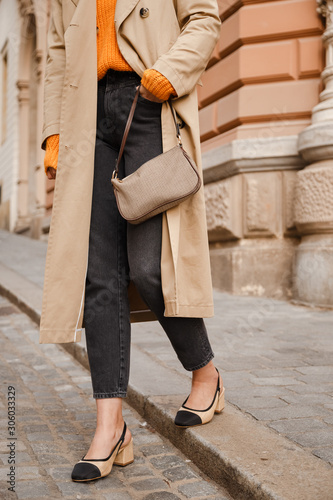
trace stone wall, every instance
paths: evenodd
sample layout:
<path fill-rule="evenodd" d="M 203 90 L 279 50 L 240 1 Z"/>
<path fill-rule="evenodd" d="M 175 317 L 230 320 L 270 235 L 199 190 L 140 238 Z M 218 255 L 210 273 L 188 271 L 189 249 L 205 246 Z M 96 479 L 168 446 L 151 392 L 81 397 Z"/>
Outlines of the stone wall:
<path fill-rule="evenodd" d="M 221 18 L 223 22 L 220 41 L 203 79 L 203 87 L 199 89 L 201 134 L 208 224 L 214 285 L 220 289 L 234 293 L 270 296 L 280 298 L 291 298 L 293 291 L 293 268 L 296 249 L 300 241 L 300 234 L 295 222 L 295 190 L 298 170 L 305 168 L 306 161 L 298 152 L 298 134 L 310 124 L 312 109 L 318 102 L 322 83 L 320 75 L 324 65 L 324 50 L 322 40 L 323 22 L 316 11 L 316 0 L 234 1 L 219 1 Z"/>

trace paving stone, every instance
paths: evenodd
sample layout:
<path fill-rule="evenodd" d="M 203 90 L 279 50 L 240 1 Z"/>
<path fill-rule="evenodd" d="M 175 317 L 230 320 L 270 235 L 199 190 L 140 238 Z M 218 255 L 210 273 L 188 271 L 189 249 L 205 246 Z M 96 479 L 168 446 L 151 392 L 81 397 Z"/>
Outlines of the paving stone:
<path fill-rule="evenodd" d="M 65 496 L 70 496 L 70 498 L 77 498 L 77 495 L 92 495 L 93 498 L 96 498 L 96 494 L 94 497 L 94 493 L 96 492 L 95 485 L 94 486 L 95 481 L 85 482 L 83 483 L 71 481 L 65 482 L 57 482 L 56 485 L 61 493 L 62 497 Z"/>
<path fill-rule="evenodd" d="M 136 433 L 134 428 L 132 431 L 133 436 L 135 436 L 135 439 L 136 445 L 141 446 L 139 445 L 152 443 L 158 443 L 162 444 L 163 442 L 160 437 L 156 434 L 148 434 L 144 432 Z"/>
<path fill-rule="evenodd" d="M 332 415 L 327 417 L 323 417 L 323 421 L 326 423 L 330 425 L 333 425 L 333 413 Z"/>
<path fill-rule="evenodd" d="M 325 431 L 321 430 L 299 434 L 292 433 L 288 434 L 292 437 L 292 439 L 303 446 L 312 448 L 317 447 L 333 446 L 333 433 L 332 429 L 328 429 Z"/>
<path fill-rule="evenodd" d="M 194 482 L 182 485 L 178 487 L 179 492 L 183 494 L 188 498 L 203 497 L 215 494 L 217 493 L 215 486 L 205 481 L 198 482 Z"/>
<path fill-rule="evenodd" d="M 29 454 L 25 452 L 21 452 L 17 454 L 16 455 L 15 460 L 17 465 L 18 464 L 20 465 L 22 464 L 26 464 L 31 462 L 35 459 L 29 455 Z M 8 458 L 8 454 L 0 454 L 0 460 L 4 463 L 2 464 L 7 465 Z"/>
<path fill-rule="evenodd" d="M 309 405 L 331 403 L 333 404 L 333 398 L 330 396 L 326 394 L 295 394 L 291 393 L 290 395 L 286 395 L 282 396 L 282 399 L 288 403 L 304 405 L 311 404 Z"/>
<path fill-rule="evenodd" d="M 242 389 L 230 390 L 226 386 L 226 394 L 229 394 L 226 396 L 227 400 L 230 394 L 231 394 L 237 397 L 242 397 L 246 398 L 251 397 L 282 397 L 283 394 L 290 394 L 290 391 L 284 387 L 278 386 L 265 386 L 259 387 L 251 386 L 250 388 Z M 294 387 L 300 387 L 299 385 Z"/>
<path fill-rule="evenodd" d="M 15 450 L 18 451 L 24 451 L 27 449 L 25 445 L 22 441 L 17 440 L 15 443 Z M 4 440 L 6 441 L 0 441 L 0 451 L 3 452 L 8 452 L 8 440 Z"/>
<path fill-rule="evenodd" d="M 77 385 L 79 386 L 79 384 L 85 382 L 89 382 L 91 386 L 91 376 L 89 375 L 83 375 L 85 376 L 73 377 L 72 376 L 72 381 Z"/>
<path fill-rule="evenodd" d="M 320 449 L 315 448 L 317 449 L 312 450 L 312 453 L 316 456 L 324 460 L 333 465 L 333 447 L 329 446 L 331 447 L 324 447 Z"/>
<path fill-rule="evenodd" d="M 168 479 L 174 482 L 183 480 L 188 479 L 192 479 L 197 477 L 195 473 L 192 470 L 192 469 L 186 466 L 181 466 L 177 467 L 174 467 L 163 471 L 163 475 Z"/>
<path fill-rule="evenodd" d="M 30 445 L 36 454 L 37 453 L 58 453 L 60 450 L 60 444 L 58 443 L 53 443 L 35 442 L 31 442 Z"/>
<path fill-rule="evenodd" d="M 172 448 L 165 445 L 152 445 L 148 446 L 141 446 L 140 451 L 146 456 L 160 455 L 170 453 L 172 450 Z"/>
<path fill-rule="evenodd" d="M 310 374 L 312 375 L 302 375 L 298 377 L 298 381 L 299 380 L 308 384 L 315 384 L 313 385 L 319 384 L 326 384 L 331 386 L 327 389 L 333 391 L 333 378 L 332 374 L 326 374 L 314 375 Z"/>
<path fill-rule="evenodd" d="M 48 425 L 44 424 L 27 424 L 23 425 L 23 428 L 26 433 L 46 432 L 50 432 Z"/>
<path fill-rule="evenodd" d="M 34 480 L 32 481 L 17 481 L 15 490 L 18 499 L 32 498 L 35 499 L 39 497 L 52 497 L 49 487 L 45 481 L 39 480 Z"/>
<path fill-rule="evenodd" d="M 236 405 L 241 407 L 252 408 L 275 408 L 284 407 L 288 406 L 288 402 L 284 401 L 277 397 L 256 397 L 258 396 L 252 397 L 244 398 L 232 395 L 228 395 L 228 401 Z"/>
<path fill-rule="evenodd" d="M 143 465 L 136 465 L 135 462 L 125 468 L 124 467 L 123 473 L 125 478 L 127 478 L 139 476 L 146 476 L 153 475 L 153 471 L 148 467 Z"/>
<path fill-rule="evenodd" d="M 130 483 L 131 487 L 132 487 L 136 490 L 140 491 L 159 490 L 165 488 L 165 483 L 162 479 L 156 478 L 148 478 L 143 480 Z"/>
<path fill-rule="evenodd" d="M 112 489 L 112 491 L 118 489 L 124 491 L 126 488 L 126 483 L 123 483 L 119 478 L 115 477 L 115 473 L 116 469 L 115 467 L 112 471 L 111 475 L 101 481 L 96 481 L 95 485 L 97 490 L 99 490 L 103 491 L 103 495 L 105 490 Z"/>
<path fill-rule="evenodd" d="M 322 375 L 322 374 L 326 375 L 330 374 L 333 375 L 333 367 L 332 365 L 328 365 L 326 366 L 314 366 L 300 367 L 298 371 L 303 374 L 318 375 Z"/>
<path fill-rule="evenodd" d="M 55 480 L 69 480 L 71 474 L 72 468 L 73 467 L 69 467 L 63 466 L 65 467 L 56 467 L 48 468 L 47 470 L 48 474 L 52 476 Z"/>
<path fill-rule="evenodd" d="M 275 385 L 279 386 L 294 385 L 298 385 L 302 384 L 302 382 L 293 377 L 269 377 L 265 378 L 253 377 L 252 376 L 251 381 L 254 385 L 267 386 Z"/>
<path fill-rule="evenodd" d="M 135 448 L 134 450 L 134 454 L 135 464 L 142 464 L 147 463 L 146 459 L 142 456 L 140 456 L 137 454 Z"/>
<path fill-rule="evenodd" d="M 82 410 L 83 411 L 76 413 L 75 411 L 75 420 L 79 421 L 84 420 L 94 420 L 92 421 L 96 422 L 96 413 L 90 412 L 87 413 Z"/>
<path fill-rule="evenodd" d="M 151 464 L 158 469 L 165 469 L 178 466 L 183 465 L 183 461 L 177 456 L 173 455 L 168 455 L 164 456 L 161 456 L 152 458 L 150 461 Z"/>
<path fill-rule="evenodd" d="M 83 441 L 84 439 L 84 437 L 80 434 L 68 434 L 58 433 L 59 437 L 60 437 L 66 441 Z"/>
<path fill-rule="evenodd" d="M 61 385 L 57 385 L 54 389 L 59 393 L 65 392 L 67 391 L 72 392 L 73 390 L 73 386 L 69 384 L 65 384 Z"/>
<path fill-rule="evenodd" d="M 299 418 L 303 417 L 307 417 L 324 416 L 329 414 L 329 411 L 323 408 L 312 406 L 300 406 L 297 405 L 293 406 L 288 406 L 284 408 L 258 409 L 248 409 L 247 411 L 256 418 L 260 420 L 274 420 Z"/>
<path fill-rule="evenodd" d="M 281 368 L 277 369 L 278 368 L 270 369 L 270 368 L 259 370 L 255 370 L 251 371 L 251 375 L 255 375 L 255 376 L 260 378 L 281 377 L 294 377 L 298 374 L 300 373 L 297 367 L 293 369 L 285 369 Z"/>
<path fill-rule="evenodd" d="M 35 432 L 37 433 L 27 433 L 26 436 L 29 441 L 43 441 L 41 442 L 49 441 L 53 441 L 53 437 L 51 433 L 44 433 L 46 432 L 41 433 Z"/>
<path fill-rule="evenodd" d="M 103 493 L 103 496 L 105 500 L 133 500 L 134 497 L 133 497 L 124 491 L 120 492 L 115 491 L 111 493 Z"/>
<path fill-rule="evenodd" d="M 71 464 L 71 463 L 65 455 L 51 454 L 47 454 L 42 453 L 38 454 L 38 459 L 39 461 L 43 466 L 48 465 L 64 465 Z"/>
<path fill-rule="evenodd" d="M 71 434 L 75 430 L 75 426 L 71 423 L 61 421 L 57 420 L 55 422 L 52 418 L 52 422 L 50 421 L 54 426 L 55 427 L 57 432 L 67 434 L 67 433 Z"/>
<path fill-rule="evenodd" d="M 143 500 L 178 500 L 181 498 L 180 497 L 175 495 L 175 494 L 165 491 L 161 492 L 155 492 L 145 496 Z"/>
<path fill-rule="evenodd" d="M 325 384 L 321 386 L 317 384 L 309 384 L 303 383 L 305 384 L 301 385 L 286 386 L 286 389 L 289 389 L 291 392 L 301 394 L 310 394 L 325 393 L 329 395 L 333 394 L 332 393 L 332 386 Z"/>
<path fill-rule="evenodd" d="M 41 476 L 39 469 L 39 467 L 33 466 L 18 466 L 18 476 L 19 480 L 33 479 L 37 479 L 39 480 Z"/>
<path fill-rule="evenodd" d="M 269 423 L 268 426 L 274 429 L 281 433 L 285 433 L 296 432 L 298 433 L 311 431 L 316 430 L 322 430 L 327 428 L 327 425 L 322 422 L 318 420 L 306 418 L 298 418 L 292 419 L 275 421 Z"/>

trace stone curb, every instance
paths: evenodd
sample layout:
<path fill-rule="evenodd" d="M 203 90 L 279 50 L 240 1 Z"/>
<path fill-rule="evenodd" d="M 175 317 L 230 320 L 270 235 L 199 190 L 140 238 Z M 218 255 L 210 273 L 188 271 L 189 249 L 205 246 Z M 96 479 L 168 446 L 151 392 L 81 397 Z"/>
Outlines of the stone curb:
<path fill-rule="evenodd" d="M 315 498 L 319 500 L 332 500 L 333 480 L 331 467 L 305 451 L 300 447 L 247 416 L 228 403 L 221 416 L 217 415 L 209 425 L 184 430 L 176 427 L 173 422 L 175 413 L 184 399 L 178 395 L 156 396 L 148 396 L 138 387 L 134 387 L 130 382 L 127 400 L 157 431 L 168 439 L 213 480 L 225 487 L 239 500 L 309 500 Z M 1 276 L 0 293 L 5 296 L 39 325 L 40 319 L 40 311 L 37 305 L 41 292 L 35 284 L 26 281 L 24 288 L 31 285 L 35 293 L 27 300 L 22 292 L 22 283 L 24 278 L 0 264 L 0 272 Z M 84 348 L 78 344 L 59 344 L 85 367 L 89 369 L 87 354 Z M 223 419 L 223 433 L 221 433 L 221 419 Z"/>

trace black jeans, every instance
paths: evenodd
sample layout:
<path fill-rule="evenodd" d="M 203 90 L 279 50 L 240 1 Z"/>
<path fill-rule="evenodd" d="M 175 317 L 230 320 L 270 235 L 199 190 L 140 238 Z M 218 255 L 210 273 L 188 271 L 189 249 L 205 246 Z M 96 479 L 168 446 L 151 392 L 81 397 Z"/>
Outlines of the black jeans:
<path fill-rule="evenodd" d="M 130 225 L 119 214 L 110 180 L 115 164 L 128 115 L 140 77 L 135 72 L 119 72 L 110 69 L 98 83 L 98 106 L 93 191 L 84 313 L 87 350 L 91 374 L 94 398 L 125 397 L 127 393 L 130 359 L 130 315 L 127 288 L 131 277 L 144 301 L 155 314 L 167 334 L 180 361 L 186 370 L 195 370 L 206 365 L 214 356 L 207 335 L 203 319 L 195 318 L 165 317 L 160 268 L 162 225 L 162 213 L 138 225 Z M 140 95 L 126 144 L 120 168 L 120 178 L 133 172 L 142 164 L 162 152 L 161 116 L 161 104 L 144 99 Z"/>

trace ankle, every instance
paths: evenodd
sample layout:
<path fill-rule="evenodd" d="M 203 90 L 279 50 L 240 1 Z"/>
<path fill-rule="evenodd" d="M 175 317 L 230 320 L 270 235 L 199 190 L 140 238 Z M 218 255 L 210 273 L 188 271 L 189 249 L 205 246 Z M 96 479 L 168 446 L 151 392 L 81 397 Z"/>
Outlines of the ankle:
<path fill-rule="evenodd" d="M 122 402 L 121 398 L 106 398 L 104 399 L 96 399 L 97 415 L 97 428 L 108 430 L 114 429 L 115 430 L 123 429 L 124 425 L 124 421 L 122 413 Z"/>
<path fill-rule="evenodd" d="M 213 382 L 217 382 L 219 374 L 218 373 L 212 362 L 210 362 L 204 367 L 199 369 L 192 372 L 192 383 L 196 384 L 197 383 L 211 384 Z"/>

